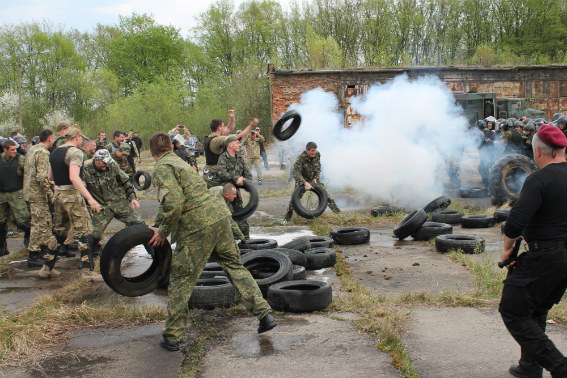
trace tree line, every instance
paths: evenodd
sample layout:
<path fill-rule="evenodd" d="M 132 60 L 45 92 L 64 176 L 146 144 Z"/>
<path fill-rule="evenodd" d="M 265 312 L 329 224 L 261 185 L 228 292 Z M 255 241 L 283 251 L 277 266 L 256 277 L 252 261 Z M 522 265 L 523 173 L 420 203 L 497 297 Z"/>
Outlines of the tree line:
<path fill-rule="evenodd" d="M 294 3 L 288 11 L 272 0 L 251 0 L 235 8 L 229 0 L 218 0 L 197 18 L 197 25 L 188 36 L 182 36 L 180 30 L 172 26 L 158 24 L 151 15 L 135 13 L 121 17 L 117 25 L 98 25 L 90 33 L 54 26 L 49 22 L 0 25 L 0 136 L 18 128 L 18 66 L 21 65 L 22 115 L 25 134 L 32 137 L 43 127 L 52 127 L 60 120 L 72 121 L 93 135 L 99 131 L 138 130 L 144 139 L 157 130 L 168 130 L 180 122 L 200 137 L 208 133 L 208 124 L 212 118 L 224 117 L 229 107 L 237 110 L 237 127 L 244 127 L 252 116 L 257 116 L 266 132 L 271 125 L 270 97 L 267 64 L 274 63 L 277 69 L 347 69 L 375 67 L 470 65 L 510 65 L 567 63 L 567 2 L 560 0 L 305 0 Z"/>

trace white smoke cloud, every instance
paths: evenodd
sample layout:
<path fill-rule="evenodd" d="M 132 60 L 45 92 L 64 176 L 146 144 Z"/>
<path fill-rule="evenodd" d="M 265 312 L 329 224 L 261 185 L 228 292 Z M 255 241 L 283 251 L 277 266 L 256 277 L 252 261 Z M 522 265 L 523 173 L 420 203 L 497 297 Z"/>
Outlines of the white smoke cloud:
<path fill-rule="evenodd" d="M 406 75 L 400 75 L 388 83 L 371 85 L 365 98 L 359 97 L 351 99 L 352 106 L 365 120 L 349 129 L 345 128 L 343 114 L 338 109 L 338 100 L 333 93 L 326 93 L 320 88 L 304 93 L 299 103 L 291 105 L 290 109 L 298 111 L 302 117 L 301 127 L 290 141 L 304 144 L 310 141 L 315 141 L 322 156 L 323 173 L 330 188 L 352 187 L 380 201 L 410 208 L 421 207 L 444 191 L 437 170 L 444 169 L 444 157 L 460 157 L 463 153 L 464 144 L 467 138 L 466 121 L 447 86 L 435 76 L 422 77 L 410 82 Z"/>

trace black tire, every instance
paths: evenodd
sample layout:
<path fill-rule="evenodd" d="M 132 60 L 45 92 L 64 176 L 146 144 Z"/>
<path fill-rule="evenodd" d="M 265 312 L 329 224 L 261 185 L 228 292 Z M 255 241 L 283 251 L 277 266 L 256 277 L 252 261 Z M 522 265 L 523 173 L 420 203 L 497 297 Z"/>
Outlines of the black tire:
<path fill-rule="evenodd" d="M 272 131 L 274 136 L 280 141 L 284 141 L 290 138 L 295 134 L 299 127 L 301 123 L 301 117 L 296 111 L 290 110 L 283 115 L 275 124 Z M 293 119 L 292 123 L 284 130 L 281 130 L 288 120 Z"/>
<path fill-rule="evenodd" d="M 353 245 L 367 243 L 370 241 L 370 229 L 363 227 L 343 227 L 339 228 L 335 228 L 330 231 L 330 235 L 337 245 Z"/>
<path fill-rule="evenodd" d="M 299 265 L 305 267 L 307 264 L 307 258 L 305 254 L 300 251 L 292 249 L 284 248 L 273 248 L 275 249 L 270 249 L 267 251 L 275 251 L 283 253 L 289 257 L 293 265 Z"/>
<path fill-rule="evenodd" d="M 402 209 L 397 207 L 389 206 L 379 206 L 372 208 L 370 212 L 372 216 L 377 217 L 386 215 L 386 216 L 394 214 L 398 212 L 402 212 L 404 210 Z"/>
<path fill-rule="evenodd" d="M 283 248 L 292 249 L 294 249 L 300 251 L 304 251 L 311 248 L 311 243 L 309 237 L 302 236 L 294 239 L 289 242 L 282 245 Z"/>
<path fill-rule="evenodd" d="M 538 170 L 538 168 L 534 161 L 525 156 L 518 154 L 511 154 L 502 157 L 495 162 L 490 173 L 489 180 L 489 187 L 492 204 L 500 206 L 509 201 L 514 202 L 519 198 L 519 194 L 525 178 L 530 174 Z"/>
<path fill-rule="evenodd" d="M 278 247 L 277 241 L 273 239 L 265 239 L 259 238 L 257 239 L 251 239 L 243 240 L 238 244 L 239 248 L 254 250 L 270 249 Z"/>
<path fill-rule="evenodd" d="M 431 213 L 437 210 L 444 210 L 449 207 L 450 203 L 451 205 L 451 200 L 448 196 L 444 195 L 435 199 L 429 203 L 423 208 L 426 213 Z"/>
<path fill-rule="evenodd" d="M 484 187 L 462 187 L 459 189 L 460 197 L 463 198 L 485 198 L 489 196 L 488 191 L 488 189 Z"/>
<path fill-rule="evenodd" d="M 259 250 L 245 254 L 241 259 L 243 264 L 250 272 L 255 279 L 264 297 L 266 297 L 268 288 L 269 286 L 281 281 L 291 280 L 293 272 L 292 271 L 292 263 L 288 256 L 280 252 L 274 251 L 263 251 Z M 274 273 L 266 277 L 254 277 L 254 270 L 258 271 L 262 270 L 264 272 L 266 267 Z"/>
<path fill-rule="evenodd" d="M 310 248 L 314 248 L 325 247 L 329 248 L 333 246 L 334 246 L 335 242 L 333 238 L 329 237 L 321 236 L 309 236 L 307 237 L 310 243 Z"/>
<path fill-rule="evenodd" d="M 100 259 L 100 269 L 102 277 L 109 287 L 119 294 L 130 297 L 145 295 L 155 290 L 164 280 L 168 275 L 171 265 L 172 253 L 170 243 L 166 240 L 162 246 L 153 248 L 153 261 L 149 268 L 141 274 L 135 277 L 126 277 L 121 274 L 121 264 L 124 257 L 128 251 L 138 245 L 147 244 L 155 233 L 145 224 L 135 224 L 119 231 L 110 238 L 102 251 Z"/>
<path fill-rule="evenodd" d="M 322 247 L 320 248 L 316 248 L 305 251 L 307 261 L 306 270 L 314 270 L 332 267 L 336 264 L 336 251 L 332 248 L 326 248 Z"/>
<path fill-rule="evenodd" d="M 234 212 L 232 215 L 233 220 L 238 221 L 242 221 L 247 219 L 253 215 L 257 208 L 259 203 L 259 196 L 257 188 L 248 180 L 245 180 L 243 185 L 239 188 L 244 190 L 248 192 L 250 196 L 247 204 L 243 208 L 238 211 Z"/>
<path fill-rule="evenodd" d="M 239 297 L 236 289 L 230 282 L 227 277 L 214 277 L 216 278 L 200 279 L 198 280 L 187 305 L 190 308 L 208 309 L 221 308 L 227 308 L 238 303 L 239 301 Z"/>
<path fill-rule="evenodd" d="M 416 232 L 411 235 L 414 240 L 421 241 L 426 241 L 436 237 L 437 235 L 452 234 L 453 232 L 453 228 L 450 224 L 434 222 L 425 222 Z"/>
<path fill-rule="evenodd" d="M 139 170 L 134 173 L 132 180 L 132 183 L 135 189 L 138 190 L 147 190 L 151 185 L 151 175 L 148 171 Z M 144 176 L 144 183 L 143 185 L 139 183 L 140 177 Z"/>
<path fill-rule="evenodd" d="M 428 216 L 426 212 L 422 209 L 418 209 L 413 212 L 407 216 L 397 225 L 395 227 L 393 231 L 394 235 L 399 239 L 402 240 L 409 236 L 416 231 L 427 221 Z"/>
<path fill-rule="evenodd" d="M 292 270 L 292 280 L 306 280 L 307 278 L 307 274 L 306 269 L 304 266 L 298 265 L 293 265 Z"/>
<path fill-rule="evenodd" d="M 433 222 L 437 222 L 451 224 L 457 224 L 461 223 L 461 220 L 464 213 L 462 212 L 451 210 L 442 210 L 440 211 L 436 211 L 431 214 L 431 218 Z"/>
<path fill-rule="evenodd" d="M 294 312 L 310 312 L 323 309 L 332 303 L 332 289 L 329 283 L 310 280 L 299 280 L 295 281 L 284 282 L 273 285 L 269 288 L 267 300 L 271 307 L 277 311 Z"/>
<path fill-rule="evenodd" d="M 218 271 L 202 271 L 201 276 L 200 274 L 199 279 L 209 279 L 221 277 L 227 277 L 226 273 L 222 270 Z"/>
<path fill-rule="evenodd" d="M 485 248 L 485 240 L 481 237 L 469 235 L 450 234 L 448 235 L 441 235 L 437 236 L 435 242 L 436 250 L 439 252 L 447 252 L 451 250 L 460 250 L 464 253 L 469 254 L 479 253 L 484 252 Z"/>
<path fill-rule="evenodd" d="M 494 217 L 496 220 L 496 221 L 500 223 L 506 221 L 509 216 L 511 210 L 509 209 L 496 209 L 494 212 Z"/>
<path fill-rule="evenodd" d="M 242 255 L 243 255 L 252 251 L 253 251 L 252 249 L 244 248 L 239 248 L 241 256 Z"/>
<path fill-rule="evenodd" d="M 489 228 L 495 226 L 495 217 L 488 215 L 464 215 L 461 220 L 461 224 L 462 228 Z"/>
<path fill-rule="evenodd" d="M 317 217 L 321 215 L 325 210 L 327 206 L 328 200 L 327 194 L 325 190 L 319 185 L 315 183 L 311 182 L 310 184 L 313 188 L 312 190 L 316 195 L 318 197 L 319 203 L 316 209 L 310 210 L 306 209 L 301 203 L 301 199 L 306 191 L 304 185 L 300 185 L 296 187 L 292 195 L 291 200 L 292 206 L 298 215 L 304 218 L 308 219 L 312 219 Z"/>

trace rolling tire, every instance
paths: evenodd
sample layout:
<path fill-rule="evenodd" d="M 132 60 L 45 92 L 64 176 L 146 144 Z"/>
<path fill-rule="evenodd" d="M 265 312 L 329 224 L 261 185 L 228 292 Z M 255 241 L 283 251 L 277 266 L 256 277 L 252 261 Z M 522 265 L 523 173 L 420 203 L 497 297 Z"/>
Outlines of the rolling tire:
<path fill-rule="evenodd" d="M 489 228 L 495 226 L 495 217 L 488 215 L 464 215 L 461 220 L 461 224 L 462 228 Z"/>
<path fill-rule="evenodd" d="M 154 252 L 152 257 L 153 259 L 152 263 L 146 271 L 135 277 L 126 277 L 121 274 L 121 262 L 128 251 L 138 245 L 147 244 L 154 234 L 154 233 L 147 225 L 140 223 L 125 228 L 115 234 L 109 239 L 101 253 L 100 260 L 100 271 L 103 278 L 109 287 L 119 294 L 130 297 L 145 295 L 155 290 L 168 276 L 171 265 L 172 253 L 170 243 L 166 240 L 162 246 L 153 248 Z"/>
<path fill-rule="evenodd" d="M 269 286 L 278 282 L 291 280 L 293 272 L 292 271 L 292 263 L 288 256 L 280 252 L 274 251 L 263 251 L 259 250 L 245 254 L 241 259 L 243 264 L 250 272 L 256 281 L 264 297 L 266 297 Z M 259 271 L 266 272 L 267 268 L 271 270 L 272 274 L 267 277 L 260 273 L 263 277 L 254 277 L 254 270 Z"/>
<path fill-rule="evenodd" d="M 431 218 L 433 222 L 445 223 L 450 224 L 457 224 L 461 223 L 462 216 L 465 214 L 462 212 L 451 210 L 442 210 L 440 211 L 436 211 L 431 214 Z"/>
<path fill-rule="evenodd" d="M 400 240 L 402 240 L 409 236 L 413 233 L 417 231 L 427 220 L 428 216 L 426 212 L 422 209 L 418 209 L 413 212 L 407 216 L 397 225 L 395 227 L 393 231 L 395 236 Z"/>
<path fill-rule="evenodd" d="M 502 157 L 495 162 L 490 173 L 489 180 L 489 187 L 492 204 L 500 206 L 509 201 L 513 202 L 517 200 L 524 180 L 526 176 L 538 170 L 538 168 L 534 161 L 523 155 L 517 154 L 511 154 Z M 516 175 L 519 171 L 523 172 L 520 176 Z"/>
<path fill-rule="evenodd" d="M 404 210 L 402 209 L 397 207 L 389 206 L 379 206 L 372 208 L 370 212 L 372 216 L 377 217 L 387 215 L 385 216 L 391 215 Z"/>
<path fill-rule="evenodd" d="M 284 141 L 290 138 L 295 134 L 299 127 L 301 123 L 301 116 L 296 111 L 290 110 L 283 115 L 275 124 L 272 131 L 274 136 L 280 141 Z M 281 130 L 285 124 L 288 120 L 292 120 L 292 122 L 285 130 Z"/>
<path fill-rule="evenodd" d="M 198 280 L 187 305 L 190 308 L 206 309 L 223 308 L 227 308 L 238 303 L 239 301 L 239 296 L 236 289 L 230 282 L 227 277 L 214 277 L 216 278 L 200 279 Z"/>
<path fill-rule="evenodd" d="M 243 240 L 237 245 L 241 248 L 253 250 L 257 250 L 270 249 L 278 247 L 277 241 L 273 239 L 265 239 L 260 238 L 256 239 L 251 239 Z"/>
<path fill-rule="evenodd" d="M 134 173 L 134 174 L 132 178 L 132 183 L 135 189 L 138 190 L 147 190 L 151 185 L 151 175 L 148 171 L 139 170 Z M 144 183 L 143 185 L 139 183 L 140 177 L 144 176 Z"/>
<path fill-rule="evenodd" d="M 242 221 L 247 219 L 253 215 L 257 208 L 259 203 L 259 196 L 257 188 L 248 180 L 245 180 L 243 185 L 237 188 L 243 189 L 249 193 L 250 197 L 248 203 L 241 209 L 237 211 L 232 214 L 232 219 L 236 221 Z"/>
<path fill-rule="evenodd" d="M 453 228 L 450 224 L 435 222 L 425 222 L 416 232 L 411 235 L 414 240 L 419 241 L 426 241 L 436 237 L 437 235 L 452 234 L 453 232 Z"/>
<path fill-rule="evenodd" d="M 275 251 L 283 253 L 289 257 L 292 263 L 292 264 L 301 266 L 305 267 L 307 264 L 307 258 L 305 254 L 300 251 L 292 249 L 284 248 L 273 248 L 275 249 L 270 249 L 267 251 Z"/>
<path fill-rule="evenodd" d="M 488 189 L 484 187 L 462 187 L 459 189 L 460 197 L 463 198 L 485 198 L 489 196 L 488 191 Z"/>
<path fill-rule="evenodd" d="M 500 223 L 506 221 L 510 214 L 511 209 L 496 209 L 494 212 L 494 217 L 496 221 Z"/>
<path fill-rule="evenodd" d="M 307 259 L 306 270 L 314 270 L 332 267 L 335 265 L 337 259 L 335 250 L 332 248 L 326 248 L 322 247 L 320 248 L 316 248 L 305 251 L 305 254 Z"/>
<path fill-rule="evenodd" d="M 451 205 L 451 200 L 448 196 L 444 195 L 435 199 L 429 203 L 423 208 L 426 213 L 431 213 L 437 210 L 444 210 L 449 207 L 450 203 Z"/>
<path fill-rule="evenodd" d="M 292 249 L 294 249 L 300 251 L 304 251 L 311 248 L 311 243 L 309 237 L 303 236 L 302 237 L 298 237 L 294 239 L 289 242 L 282 245 L 283 248 Z"/>
<path fill-rule="evenodd" d="M 293 265 L 292 270 L 292 280 L 306 280 L 307 278 L 307 274 L 306 269 L 304 266 L 298 265 Z"/>
<path fill-rule="evenodd" d="M 469 254 L 479 253 L 484 252 L 485 248 L 485 240 L 481 237 L 470 235 L 450 234 L 448 235 L 440 235 L 436 237 L 435 242 L 436 250 L 439 252 L 447 252 L 451 250 L 460 250 L 464 253 Z"/>
<path fill-rule="evenodd" d="M 275 310 L 289 312 L 310 312 L 323 309 L 332 303 L 332 289 L 329 283 L 319 281 L 307 280 L 299 280 L 295 281 L 283 282 L 271 286 L 268 291 L 267 303 Z"/>
<path fill-rule="evenodd" d="M 330 230 L 330 235 L 337 245 L 352 245 L 368 243 L 370 240 L 370 229 L 363 227 L 342 227 Z"/>
<path fill-rule="evenodd" d="M 309 184 L 313 187 L 313 191 L 319 199 L 319 203 L 316 209 L 310 210 L 306 209 L 301 203 L 301 199 L 306 191 L 304 185 L 300 185 L 296 187 L 292 195 L 291 200 L 292 206 L 298 215 L 304 218 L 308 219 L 312 219 L 317 217 L 321 215 L 325 210 L 327 206 L 328 199 L 327 194 L 324 188 L 317 184 L 312 182 Z"/>

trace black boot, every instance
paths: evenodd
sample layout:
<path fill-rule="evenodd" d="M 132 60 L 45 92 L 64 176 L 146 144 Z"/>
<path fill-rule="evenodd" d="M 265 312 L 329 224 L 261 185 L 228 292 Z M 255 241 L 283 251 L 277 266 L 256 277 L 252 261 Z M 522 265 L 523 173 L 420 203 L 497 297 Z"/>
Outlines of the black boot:
<path fill-rule="evenodd" d="M 93 247 L 93 256 L 100 256 L 100 255 L 102 251 L 102 247 L 100 243 L 100 239 L 96 238 L 94 238 Z"/>
<path fill-rule="evenodd" d="M 31 268 L 38 267 L 42 267 L 44 264 L 44 260 L 39 256 L 39 252 L 29 252 L 28 258 L 27 261 L 27 266 Z"/>
<path fill-rule="evenodd" d="M 543 373 L 543 367 L 539 366 L 536 362 L 528 362 L 520 360 L 518 364 L 512 365 L 509 370 L 509 373 L 514 376 L 520 378 L 541 378 Z"/>
<path fill-rule="evenodd" d="M 260 334 L 268 331 L 274 328 L 277 324 L 272 314 L 267 314 L 267 315 L 263 317 L 260 321 L 257 332 Z"/>
<path fill-rule="evenodd" d="M 30 239 L 30 225 L 29 223 L 25 223 L 23 224 L 19 224 L 18 227 L 24 231 L 24 236 L 23 243 L 26 248 L 28 247 Z"/>
<path fill-rule="evenodd" d="M 65 258 L 68 258 L 75 257 L 75 253 L 71 252 L 66 245 L 62 244 L 63 245 L 60 245 L 58 252 L 58 256 Z"/>
<path fill-rule="evenodd" d="M 4 256 L 9 254 L 9 252 L 7 246 L 7 239 L 6 241 L 7 236 L 6 223 L 4 222 L 5 223 L 0 223 L 0 256 Z"/>

